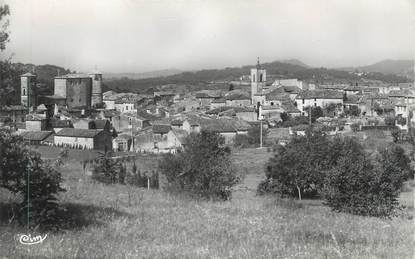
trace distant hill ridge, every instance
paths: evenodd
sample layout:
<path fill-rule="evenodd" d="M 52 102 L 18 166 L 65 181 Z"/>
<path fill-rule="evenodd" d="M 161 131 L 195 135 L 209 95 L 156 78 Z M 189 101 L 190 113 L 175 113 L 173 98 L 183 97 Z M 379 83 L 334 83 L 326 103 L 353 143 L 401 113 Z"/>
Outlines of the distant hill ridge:
<path fill-rule="evenodd" d="M 103 75 L 104 79 L 129 78 L 132 79 L 144 79 L 149 78 L 160 77 L 169 76 L 181 73 L 184 71 L 177 69 L 163 69 L 165 70 L 160 70 L 147 72 L 137 73 L 105 73 L 104 71 Z"/>
<path fill-rule="evenodd" d="M 250 75 L 250 69 L 256 65 L 255 64 L 238 67 L 228 67 L 221 69 L 205 69 L 197 71 L 185 72 L 169 76 L 133 80 L 135 79 L 124 78 L 105 81 L 106 90 L 141 92 L 150 92 L 154 89 L 167 84 L 192 85 L 205 84 L 214 81 L 223 81 L 227 82 L 237 80 L 243 75 Z M 327 81 L 341 83 L 350 84 L 361 81 L 362 77 L 344 70 L 337 69 L 317 68 L 313 68 L 297 60 L 292 60 L 286 60 L 287 63 L 281 61 L 277 61 L 262 63 L 261 66 L 267 70 L 267 75 L 272 75 L 283 78 L 297 78 L 301 80 L 311 80 L 316 83 L 323 83 Z M 406 77 L 395 75 L 386 75 L 377 72 L 373 72 L 365 75 L 365 79 L 378 80 L 389 83 L 404 82 L 409 82 Z"/>
<path fill-rule="evenodd" d="M 414 64 L 415 64 L 414 60 L 397 60 L 387 59 L 367 66 L 351 67 L 338 68 L 338 69 L 347 71 L 351 71 L 372 72 L 377 72 L 385 74 L 392 74 L 409 78 L 414 79 Z"/>
<path fill-rule="evenodd" d="M 160 86 L 169 84 L 186 85 L 189 91 L 194 88 L 204 88 L 201 84 L 205 84 L 214 81 L 229 81 L 238 80 L 243 75 L 249 75 L 251 69 L 255 64 L 238 67 L 228 67 L 221 69 L 207 69 L 189 72 L 184 72 L 174 69 L 169 69 L 151 72 L 141 73 L 108 73 L 104 74 L 104 90 L 114 90 L 120 92 L 151 92 L 160 88 Z M 351 83 L 360 81 L 362 78 L 348 71 L 354 71 L 354 68 L 333 69 L 319 68 L 313 68 L 296 59 L 287 59 L 289 60 L 274 61 L 261 64 L 262 67 L 266 69 L 268 75 L 273 75 L 285 78 L 297 78 L 301 80 L 311 80 L 317 83 L 328 81 L 343 83 Z M 41 92 L 44 94 L 53 94 L 53 79 L 55 76 L 75 72 L 55 65 L 41 65 L 37 66 L 30 64 L 14 63 L 17 72 L 22 74 L 26 72 L 32 71 L 33 67 L 38 76 L 38 82 L 43 83 L 44 86 Z M 407 82 L 409 79 L 402 74 L 385 75 L 377 71 L 381 68 L 385 71 L 389 72 L 390 61 L 382 61 L 370 66 L 373 72 L 365 76 L 366 79 L 380 80 L 386 82 Z M 409 65 L 414 64 L 410 61 L 394 62 L 395 68 L 394 73 L 404 69 L 410 74 L 411 70 Z M 16 78 L 16 93 L 19 86 L 20 80 Z"/>

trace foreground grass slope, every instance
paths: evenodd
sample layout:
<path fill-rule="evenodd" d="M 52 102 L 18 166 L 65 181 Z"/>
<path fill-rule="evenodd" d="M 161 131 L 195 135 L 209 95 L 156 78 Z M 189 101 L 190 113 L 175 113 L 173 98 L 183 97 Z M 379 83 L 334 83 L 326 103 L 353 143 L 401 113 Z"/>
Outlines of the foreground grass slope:
<path fill-rule="evenodd" d="M 68 208 L 65 217 L 68 224 L 63 231 L 56 233 L 49 233 L 47 238 L 41 245 L 23 246 L 18 242 L 17 235 L 28 232 L 23 228 L 9 223 L 3 217 L 0 223 L 0 258 L 38 257 L 59 258 L 226 258 L 386 258 L 412 258 L 414 245 L 413 236 L 413 222 L 408 216 L 413 210 L 406 210 L 406 215 L 391 220 L 356 216 L 332 212 L 319 201 L 295 201 L 283 200 L 268 196 L 263 197 L 255 196 L 251 190 L 263 174 L 262 162 L 271 154 L 261 150 L 244 150 L 235 154 L 235 158 L 241 168 L 247 168 L 245 182 L 246 188 L 238 188 L 230 202 L 195 201 L 182 196 L 120 185 L 108 186 L 93 182 L 83 174 L 79 162 L 74 159 L 66 163 L 62 172 L 65 178 L 65 186 L 68 191 L 61 195 L 61 200 Z M 0 192 L 0 215 L 5 203 L 14 198 L 4 192 Z M 413 192 L 405 192 L 406 199 L 413 199 Z"/>

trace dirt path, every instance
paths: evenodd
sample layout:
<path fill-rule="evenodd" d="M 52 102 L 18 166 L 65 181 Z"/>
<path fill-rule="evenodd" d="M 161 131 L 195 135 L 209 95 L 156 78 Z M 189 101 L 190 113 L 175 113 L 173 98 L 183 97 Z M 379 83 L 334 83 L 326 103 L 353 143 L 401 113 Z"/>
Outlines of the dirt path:
<path fill-rule="evenodd" d="M 267 148 L 258 149 L 256 148 L 250 148 L 246 149 L 242 149 L 234 152 L 233 157 L 235 165 L 246 175 L 242 183 L 238 184 L 235 188 L 235 194 L 239 194 L 240 192 L 244 192 L 255 193 L 258 185 L 265 177 L 264 171 L 265 165 L 273 153 L 267 151 Z"/>

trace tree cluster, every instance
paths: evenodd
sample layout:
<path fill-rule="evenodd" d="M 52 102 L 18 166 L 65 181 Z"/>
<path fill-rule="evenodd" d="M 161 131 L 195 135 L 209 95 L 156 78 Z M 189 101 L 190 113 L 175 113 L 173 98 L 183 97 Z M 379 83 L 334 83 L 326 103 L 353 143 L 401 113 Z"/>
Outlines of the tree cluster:
<path fill-rule="evenodd" d="M 203 131 L 198 134 L 193 134 L 188 137 L 185 148 L 182 152 L 175 154 L 168 154 L 160 161 L 159 166 L 161 173 L 165 175 L 169 185 L 169 189 L 176 191 L 183 191 L 201 198 L 226 200 L 231 198 L 231 189 L 239 180 L 236 169 L 231 160 L 231 153 L 229 148 L 224 145 L 224 138 L 216 133 Z"/>
<path fill-rule="evenodd" d="M 360 116 L 361 112 L 361 110 L 356 106 L 351 106 L 351 107 L 344 110 L 344 114 L 350 116 L 356 116 L 354 117 Z"/>
<path fill-rule="evenodd" d="M 402 148 L 393 144 L 377 152 L 375 158 L 371 158 L 359 142 L 352 138 L 339 138 L 329 139 L 323 132 L 307 130 L 306 135 L 294 137 L 286 146 L 279 146 L 275 154 L 266 165 L 266 180 L 259 185 L 258 189 L 259 193 L 277 193 L 283 196 L 303 198 L 308 197 L 323 197 L 328 205 L 334 210 L 360 215 L 381 216 L 391 216 L 398 206 L 397 197 L 404 181 L 410 178 L 409 159 Z"/>
<path fill-rule="evenodd" d="M 120 161 L 112 157 L 112 152 L 100 152 L 97 163 L 94 168 L 92 174 L 92 179 L 106 184 L 125 183 L 126 169 Z"/>
<path fill-rule="evenodd" d="M 64 190 L 61 186 L 62 178 L 56 167 L 62 164 L 54 165 L 44 162 L 41 158 L 39 153 L 30 150 L 23 142 L 22 138 L 14 134 L 7 130 L 0 129 L 0 187 L 4 188 L 22 197 L 22 201 L 19 205 L 20 209 L 16 214 L 22 224 L 27 224 L 31 226 L 41 225 L 43 227 L 54 224 L 57 219 L 56 216 L 60 208 L 58 202 L 56 195 Z"/>

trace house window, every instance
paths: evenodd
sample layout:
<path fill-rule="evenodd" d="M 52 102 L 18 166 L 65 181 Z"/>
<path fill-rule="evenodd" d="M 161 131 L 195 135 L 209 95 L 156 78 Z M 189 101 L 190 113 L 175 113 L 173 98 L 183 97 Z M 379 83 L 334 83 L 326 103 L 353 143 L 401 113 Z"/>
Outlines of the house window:
<path fill-rule="evenodd" d="M 23 89 L 23 95 L 26 95 L 26 91 L 27 90 Z"/>
<path fill-rule="evenodd" d="M 126 110 L 128 110 L 128 106 L 126 106 Z"/>
<path fill-rule="evenodd" d="M 271 106 L 274 106 L 274 102 L 271 102 Z"/>
<path fill-rule="evenodd" d="M 302 99 L 302 104 L 305 104 L 305 99 Z"/>
<path fill-rule="evenodd" d="M 314 104 L 315 108 L 317 105 L 315 102 Z"/>
<path fill-rule="evenodd" d="M 260 74 L 260 78 L 259 82 L 263 82 L 263 74 Z"/>

